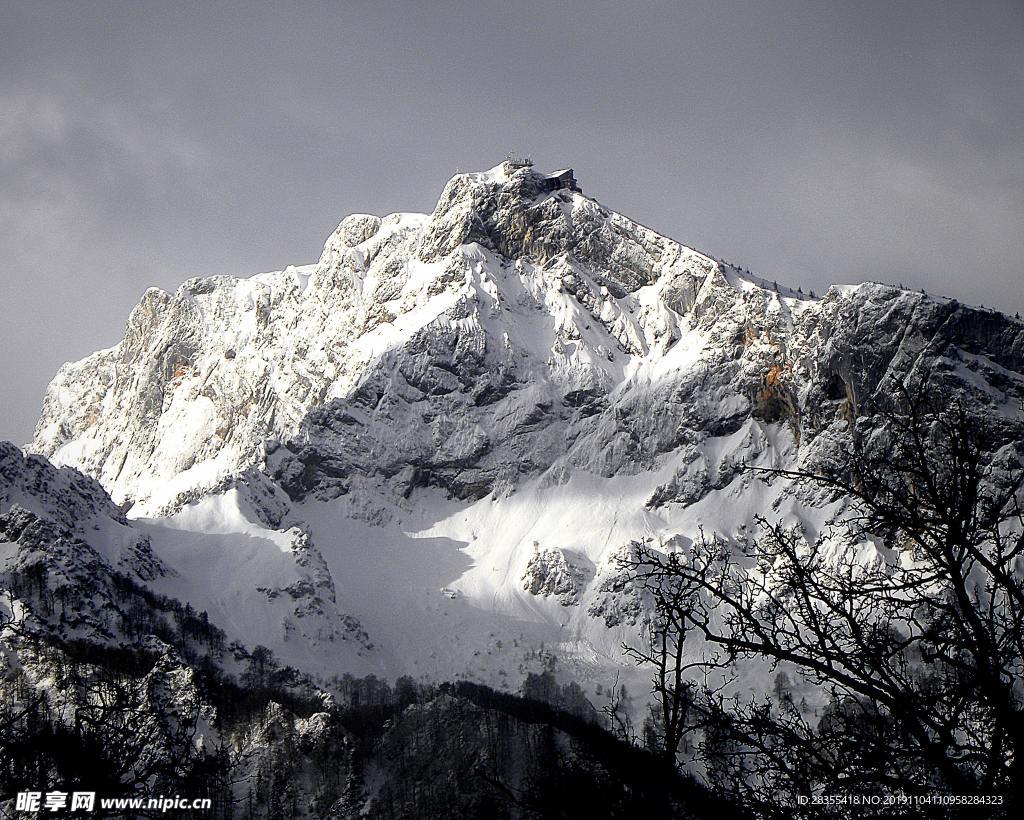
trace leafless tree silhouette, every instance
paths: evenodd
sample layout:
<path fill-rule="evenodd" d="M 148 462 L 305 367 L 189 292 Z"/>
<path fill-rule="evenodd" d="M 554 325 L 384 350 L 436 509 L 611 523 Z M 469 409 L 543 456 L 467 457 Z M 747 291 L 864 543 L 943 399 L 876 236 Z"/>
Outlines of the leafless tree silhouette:
<path fill-rule="evenodd" d="M 691 721 L 701 732 L 701 754 L 707 776 L 765 815 L 793 816 L 797 796 L 825 792 L 926 792 L 995 797 L 1007 813 L 1021 809 L 1024 786 L 1024 579 L 1024 519 L 1021 494 L 1024 477 L 1014 440 L 1000 442 L 993 426 L 924 383 L 899 387 L 890 405 L 851 425 L 850 447 L 810 471 L 770 470 L 769 479 L 785 478 L 824 502 L 846 499 L 846 508 L 827 531 L 810 540 L 802 529 L 760 518 L 760 538 L 739 546 L 702 535 L 689 551 L 668 551 L 639 543 L 627 563 L 636 580 L 655 595 L 651 650 L 633 656 L 655 668 L 655 690 L 664 704 L 689 691 Z M 693 682 L 694 667 L 725 666 L 736 669 L 751 658 L 782 673 L 774 693 L 747 700 Z M 666 745 L 676 741 L 676 711 L 666 710 Z M 794 680 L 814 703 L 796 700 Z"/>

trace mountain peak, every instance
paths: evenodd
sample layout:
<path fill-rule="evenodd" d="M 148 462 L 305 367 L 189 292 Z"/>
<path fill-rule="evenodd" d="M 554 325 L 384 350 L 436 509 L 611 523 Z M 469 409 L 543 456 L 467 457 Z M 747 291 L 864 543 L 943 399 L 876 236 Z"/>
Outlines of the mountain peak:
<path fill-rule="evenodd" d="M 512 158 L 487 171 L 457 174 L 447 183 L 432 213 L 349 214 L 327 240 L 318 264 L 245 278 L 213 277 L 189 280 L 174 295 L 149 290 L 133 313 L 122 343 L 62 369 L 47 392 L 33 447 L 61 464 L 76 466 L 99 480 L 118 503 L 137 502 L 136 513 L 174 508 L 267 461 L 264 443 L 338 437 L 322 425 L 336 426 L 335 404 L 375 402 L 368 412 L 376 420 L 361 434 L 382 437 L 373 471 L 400 472 L 410 453 L 391 438 L 383 398 L 411 403 L 443 396 L 492 409 L 516 393 L 546 404 L 589 404 L 627 382 L 643 361 L 652 366 L 687 335 L 694 350 L 723 316 L 731 317 L 715 333 L 741 320 L 739 295 L 748 291 L 719 263 L 610 210 L 582 194 L 570 168 L 547 173 Z M 456 495 L 475 495 L 516 479 L 503 469 L 468 467 L 495 444 L 456 426 L 442 434 L 422 432 L 433 444 L 421 455 L 424 465 L 447 453 L 452 467 L 430 473 Z M 276 456 L 273 469 L 292 493 L 351 487 L 324 474 L 322 448 L 313 450 L 319 466 Z M 526 472 L 549 467 L 551 446 L 533 435 L 531 465 Z M 396 485 L 403 494 L 424 479 L 414 470 Z M 765 313 L 766 295 L 757 311 L 774 327 L 787 313 Z M 430 426 L 431 411 L 408 429 Z M 361 418 L 352 407 L 339 415 Z"/>
<path fill-rule="evenodd" d="M 813 435 L 802 407 L 822 371 L 812 347 L 862 326 L 849 315 L 887 305 L 878 327 L 900 321 L 932 326 L 938 313 L 921 301 L 871 289 L 840 289 L 817 301 L 762 280 L 669 239 L 582 194 L 570 169 L 551 173 L 508 160 L 488 171 L 457 174 L 447 183 L 432 214 L 347 215 L 327 240 L 318 264 L 244 278 L 216 277 L 189 280 L 174 294 L 149 290 L 132 314 L 124 340 L 114 347 L 62 368 L 48 390 L 32 449 L 99 479 L 117 503 L 137 502 L 136 513 L 164 512 L 230 483 L 249 468 L 267 469 L 292 495 L 353 493 L 356 485 L 378 482 L 400 497 L 429 484 L 463 498 L 509 487 L 567 460 L 598 473 L 639 469 L 674 446 L 674 434 L 652 428 L 642 453 L 615 438 L 621 404 L 647 383 L 689 386 L 693 373 L 712 368 L 733 380 L 701 417 L 708 429 L 733 429 L 738 419 L 758 414 L 775 423 L 783 419 L 800 439 Z M 582 443 L 596 423 L 602 432 L 586 447 L 555 444 L 560 434 Z M 900 339 L 873 340 L 885 350 Z"/>
<path fill-rule="evenodd" d="M 119 345 L 62 368 L 47 391 L 33 449 L 93 477 L 130 516 L 98 525 L 129 546 L 105 552 L 154 577 L 134 527 L 150 536 L 163 590 L 184 594 L 245 643 L 270 641 L 276 654 L 306 668 L 379 663 L 394 673 L 452 674 L 452 668 L 499 683 L 509 659 L 492 642 L 523 648 L 557 644 L 575 664 L 616 664 L 620 645 L 644 618 L 643 601 L 622 583 L 615 560 L 639 538 L 683 544 L 704 526 L 725 542 L 746 543 L 756 515 L 779 515 L 821 530 L 825 515 L 782 481 L 765 483 L 744 466 L 800 468 L 848 447 L 851 422 L 860 425 L 909 373 L 931 371 L 946 393 L 985 409 L 1005 440 L 1020 440 L 1024 331 L 1019 323 L 885 285 L 832 288 L 822 299 L 807 299 L 675 242 L 581 194 L 571 176 L 505 162 L 493 170 L 453 176 L 431 214 L 350 215 L 329 236 L 318 264 L 242 278 L 212 277 L 188 280 L 174 294 L 151 290 L 142 298 Z M 31 497 L 26 488 L 59 486 L 73 471 L 36 470 L 18 453 L 0 450 L 0 478 L 17 487 L 8 500 Z M 62 498 L 94 486 L 69 479 Z"/>

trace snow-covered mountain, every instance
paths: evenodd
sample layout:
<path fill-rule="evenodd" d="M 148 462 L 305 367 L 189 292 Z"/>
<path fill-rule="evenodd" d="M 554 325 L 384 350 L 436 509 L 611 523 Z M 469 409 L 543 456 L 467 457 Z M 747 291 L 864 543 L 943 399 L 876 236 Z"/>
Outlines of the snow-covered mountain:
<path fill-rule="evenodd" d="M 1020 436 L 1024 390 L 1024 325 L 1000 314 L 881 284 L 834 287 L 818 299 L 777 285 L 658 234 L 581 193 L 571 173 L 542 174 L 529 165 L 506 162 L 486 172 L 457 175 L 447 184 L 432 214 L 348 215 L 328 239 L 318 263 L 240 279 L 216 276 L 189 280 L 173 294 L 150 288 L 133 311 L 121 343 L 61 369 L 48 389 L 31 450 L 95 480 L 47 467 L 32 456 L 21 470 L 51 470 L 67 502 L 105 510 L 95 549 L 114 565 L 125 565 L 156 593 L 186 601 L 243 646 L 266 645 L 281 659 L 315 675 L 371 671 L 441 680 L 465 677 L 511 687 L 551 655 L 590 687 L 614 679 L 622 641 L 635 637 L 644 603 L 620 577 L 615 559 L 637 538 L 684 544 L 702 527 L 734 541 L 746 539 L 757 513 L 801 521 L 812 534 L 835 512 L 780 481 L 766 483 L 742 466 L 811 464 L 845 444 L 849 422 L 900 379 L 924 370 L 987 410 L 1006 440 Z M 70 531 L 95 516 L 63 512 Z M 114 503 L 88 501 L 102 486 Z M 4 512 L 16 493 L 2 489 Z"/>
<path fill-rule="evenodd" d="M 622 644 L 639 641 L 651 602 L 620 564 L 644 541 L 684 551 L 702 530 L 738 547 L 756 537 L 757 516 L 799 524 L 810 542 L 844 512 L 845 500 L 747 466 L 813 468 L 849 449 L 852 429 L 869 433 L 899 384 L 918 376 L 988 420 L 993 464 L 1017 463 L 1024 434 L 1024 325 L 1001 314 L 882 284 L 835 287 L 820 297 L 784 288 L 662 236 L 582 194 L 570 170 L 545 175 L 527 164 L 507 162 L 486 172 L 457 175 L 447 184 L 432 214 L 351 215 L 329 236 L 318 263 L 245 278 L 190 279 L 173 294 L 149 289 L 131 315 L 121 343 L 61 369 L 47 391 L 36 434 L 26 451 L 0 442 L 0 753 L 0 808 L 17 789 L 105 782 L 115 794 L 211 794 L 220 808 L 266 817 L 403 817 L 490 816 L 488 807 L 517 805 L 509 816 L 532 816 L 510 792 L 549 809 L 570 798 L 574 816 L 632 815 L 649 798 L 654 816 L 729 816 L 733 811 L 680 774 L 594 728 L 595 711 L 615 692 L 639 718 L 650 679 L 623 656 Z M 764 669 L 750 663 L 735 684 L 763 692 L 773 684 Z M 881 543 L 835 543 L 869 563 Z M 521 691 L 533 701 L 505 698 L 494 690 Z M 568 799 L 566 778 L 583 785 Z"/>

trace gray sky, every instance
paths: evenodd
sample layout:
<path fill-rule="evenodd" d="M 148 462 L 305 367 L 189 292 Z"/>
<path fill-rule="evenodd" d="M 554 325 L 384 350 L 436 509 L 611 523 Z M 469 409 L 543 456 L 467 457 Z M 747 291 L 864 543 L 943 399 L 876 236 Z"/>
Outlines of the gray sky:
<path fill-rule="evenodd" d="M 327 233 L 350 211 L 429 210 L 454 170 L 490 168 L 511 149 L 532 155 L 540 167 L 573 165 L 586 193 L 665 234 L 789 285 L 822 289 L 830 283 L 882 279 L 1012 311 L 1024 309 L 1024 4 L 1017 2 L 637 2 L 466 1 L 273 3 L 61 2 L 0 0 L 0 437 L 24 443 L 31 435 L 45 386 L 60 364 L 117 342 L 132 306 L 148 285 L 172 289 L 189 276 L 222 273 L 242 275 L 315 261 Z"/>

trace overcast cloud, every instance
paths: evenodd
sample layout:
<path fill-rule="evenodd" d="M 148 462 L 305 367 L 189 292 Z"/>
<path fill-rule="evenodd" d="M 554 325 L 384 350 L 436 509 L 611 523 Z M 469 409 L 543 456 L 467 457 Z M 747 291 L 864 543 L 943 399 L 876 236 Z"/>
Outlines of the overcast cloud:
<path fill-rule="evenodd" d="M 101 3 L 0 2 L 0 438 L 28 441 L 46 384 L 60 364 L 117 342 L 131 307 L 149 285 L 172 289 L 189 276 L 219 273 L 243 275 L 316 260 L 325 237 L 349 211 L 429 210 L 454 170 L 490 168 L 510 150 L 531 154 L 540 167 L 573 166 L 587 194 L 667 235 L 787 284 L 822 290 L 832 283 L 881 279 L 1012 311 L 1024 310 L 1024 8 L 1020 2 L 549 2 Z"/>

